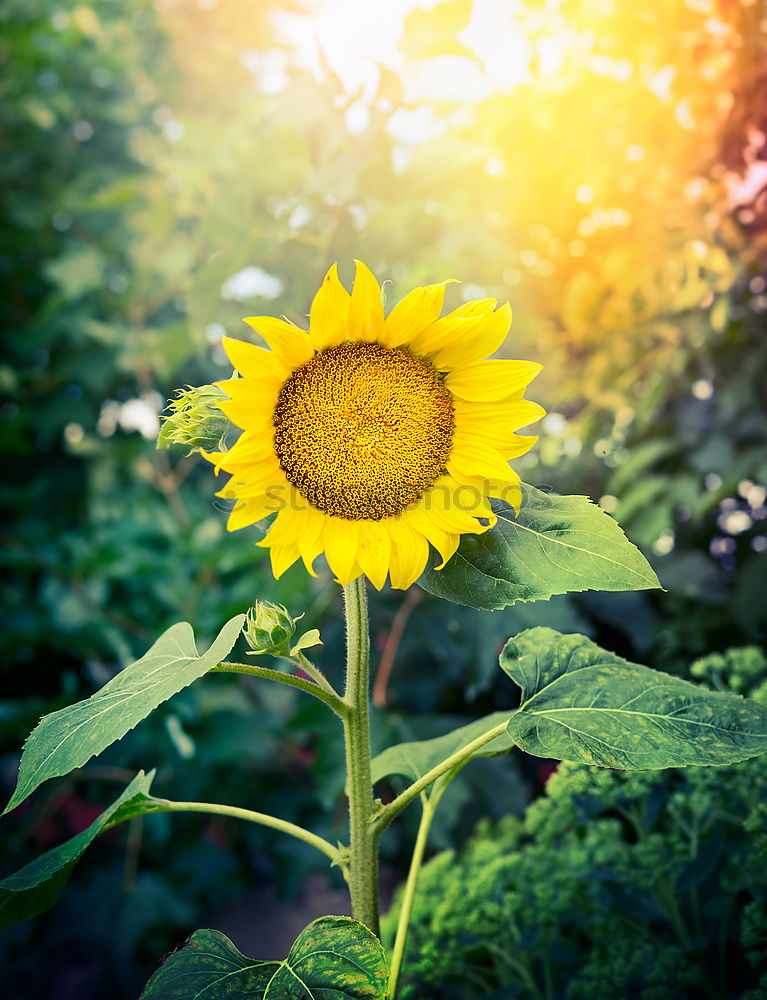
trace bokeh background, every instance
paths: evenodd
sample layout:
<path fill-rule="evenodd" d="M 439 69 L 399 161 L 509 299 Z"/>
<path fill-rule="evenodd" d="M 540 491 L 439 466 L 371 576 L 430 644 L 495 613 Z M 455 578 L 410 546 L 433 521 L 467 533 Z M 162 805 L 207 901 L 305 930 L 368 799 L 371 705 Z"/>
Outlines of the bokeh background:
<path fill-rule="evenodd" d="M 240 317 L 265 312 L 303 323 L 316 286 L 334 260 L 348 283 L 358 256 L 385 282 L 389 303 L 416 285 L 454 276 L 449 305 L 484 295 L 511 301 L 515 319 L 502 355 L 540 360 L 546 367 L 529 394 L 547 407 L 537 448 L 519 462 L 524 479 L 542 488 L 589 495 L 615 517 L 653 563 L 667 592 L 626 595 L 585 594 L 491 614 L 443 604 L 417 590 L 373 596 L 379 742 L 430 735 L 513 701 L 494 661 L 499 642 L 534 623 L 587 633 L 621 654 L 679 674 L 708 652 L 765 642 L 767 562 L 767 8 L 762 0 L 539 0 L 359 3 L 354 0 L 5 0 L 0 8 L 0 308 L 5 346 L 0 373 L 3 474 L 2 785 L 10 795 L 22 741 L 41 715 L 92 693 L 174 621 L 190 620 L 203 646 L 226 619 L 261 597 L 281 601 L 323 632 L 322 667 L 337 677 L 342 651 L 337 588 L 326 571 L 313 581 L 297 566 L 275 583 L 254 527 L 228 536 L 210 470 L 195 457 L 154 450 L 160 414 L 176 387 L 229 376 L 220 337 L 250 335 Z M 134 998 L 162 956 L 196 926 L 218 926 L 256 957 L 272 957 L 273 898 L 287 924 L 340 886 L 303 847 L 219 820 L 154 815 L 108 835 L 83 859 L 57 909 L 0 937 L 7 1000 Z M 45 787 L 1 826 L 3 874 L 86 826 L 139 768 L 158 766 L 157 793 L 254 805 L 338 838 L 344 830 L 340 741 L 324 707 L 243 679 L 215 677 L 186 690 L 83 771 Z M 447 803 L 433 845 L 461 845 L 477 815 L 520 813 L 546 778 L 539 765 L 507 759 L 472 765 Z M 412 817 L 385 840 L 385 883 L 401 879 Z"/>

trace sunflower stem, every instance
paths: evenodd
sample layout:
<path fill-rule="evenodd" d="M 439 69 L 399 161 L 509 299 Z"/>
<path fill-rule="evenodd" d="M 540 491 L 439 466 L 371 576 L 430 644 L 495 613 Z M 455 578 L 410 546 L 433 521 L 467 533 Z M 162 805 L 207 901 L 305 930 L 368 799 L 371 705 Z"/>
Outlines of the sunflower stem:
<path fill-rule="evenodd" d="M 349 882 L 353 917 L 379 935 L 378 878 L 378 834 L 372 825 L 373 797 L 370 761 L 369 630 L 364 576 L 344 586 L 347 641 L 347 666 L 345 696 L 347 711 L 344 722 L 349 810 L 350 850 Z"/>

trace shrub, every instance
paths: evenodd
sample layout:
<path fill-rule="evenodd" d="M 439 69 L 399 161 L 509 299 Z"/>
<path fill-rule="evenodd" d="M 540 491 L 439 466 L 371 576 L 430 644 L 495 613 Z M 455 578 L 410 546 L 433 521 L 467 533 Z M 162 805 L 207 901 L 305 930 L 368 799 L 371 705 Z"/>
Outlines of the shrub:
<path fill-rule="evenodd" d="M 692 768 L 663 772 L 622 772 L 563 763 L 522 819 L 510 816 L 497 823 L 482 821 L 464 848 L 439 853 L 423 868 L 410 933 L 402 998 L 557 998 L 572 1000 L 666 1000 L 671 997 L 767 998 L 767 760 L 763 756 L 729 768 Z M 753 647 L 697 660 L 693 673 L 700 678 L 725 680 L 729 688 L 750 689 L 762 700 L 767 658 Z M 386 933 L 393 934 L 397 905 L 387 919 Z"/>

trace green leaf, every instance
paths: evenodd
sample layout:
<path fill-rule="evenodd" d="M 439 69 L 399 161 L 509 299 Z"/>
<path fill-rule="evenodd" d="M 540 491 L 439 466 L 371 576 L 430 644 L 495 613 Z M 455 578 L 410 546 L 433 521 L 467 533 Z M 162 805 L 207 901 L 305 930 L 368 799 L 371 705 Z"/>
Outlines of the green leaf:
<path fill-rule="evenodd" d="M 347 917 L 328 916 L 316 920 L 302 931 L 284 961 L 258 961 L 246 958 L 225 935 L 215 930 L 203 929 L 195 931 L 179 950 L 171 954 L 147 984 L 141 1000 L 292 1000 L 384 1000 L 388 983 L 388 970 L 385 956 L 379 940 L 363 925 Z"/>
<path fill-rule="evenodd" d="M 149 790 L 155 772 L 145 775 L 142 770 L 122 793 L 88 828 L 58 847 L 52 849 L 0 882 L 0 929 L 35 916 L 52 906 L 62 891 L 74 866 L 92 841 L 106 829 L 143 812 L 151 811 Z"/>
<path fill-rule="evenodd" d="M 12 810 L 45 780 L 66 774 L 85 763 L 128 732 L 163 702 L 216 666 L 232 649 L 246 617 L 239 614 L 227 622 L 207 651 L 201 655 L 196 650 L 192 628 L 188 623 L 178 623 L 165 631 L 144 656 L 124 669 L 90 698 L 45 716 L 27 739 L 21 761 L 17 786 L 4 812 Z"/>
<path fill-rule="evenodd" d="M 617 522 L 586 497 L 549 495 L 523 483 L 522 505 L 518 517 L 508 503 L 495 500 L 491 504 L 499 519 L 494 527 L 480 535 L 464 534 L 455 554 L 442 571 L 434 569 L 440 560 L 435 556 L 418 582 L 421 587 L 436 596 L 480 609 L 497 610 L 517 602 L 547 599 L 555 594 L 589 590 L 614 591 L 660 588 L 657 577 L 645 558 L 626 537 Z"/>
<path fill-rule="evenodd" d="M 509 640 L 500 657 L 501 668 L 522 688 L 522 705 L 510 720 L 508 731 L 514 742 L 529 754 L 628 770 L 656 769 L 694 765 L 726 765 L 767 752 L 767 708 L 734 694 L 714 692 L 670 675 L 621 659 L 582 635 L 564 635 L 547 628 L 533 628 Z"/>
<path fill-rule="evenodd" d="M 405 742 L 388 748 L 374 758 L 371 764 L 373 783 L 393 774 L 401 774 L 415 781 L 454 753 L 504 722 L 508 722 L 511 711 L 493 713 L 439 737 L 421 741 Z M 514 742 L 505 732 L 475 751 L 467 759 L 482 756 L 491 756 L 504 753 L 512 748 Z"/>

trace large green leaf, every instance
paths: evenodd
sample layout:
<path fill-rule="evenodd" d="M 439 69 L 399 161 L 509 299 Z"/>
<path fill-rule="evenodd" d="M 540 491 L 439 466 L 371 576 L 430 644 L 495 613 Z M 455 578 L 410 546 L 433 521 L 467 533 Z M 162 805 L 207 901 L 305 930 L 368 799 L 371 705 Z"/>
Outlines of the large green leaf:
<path fill-rule="evenodd" d="M 626 537 L 617 522 L 586 497 L 550 495 L 524 484 L 522 502 L 518 517 L 510 505 L 502 501 L 491 501 L 498 520 L 494 527 L 479 535 L 464 534 L 456 553 L 442 570 L 435 569 L 440 559 L 435 556 L 417 583 L 428 592 L 454 602 L 488 610 L 497 610 L 517 602 L 547 599 L 555 594 L 589 590 L 616 591 L 658 588 L 660 584 L 653 570 L 639 551 Z"/>
<path fill-rule="evenodd" d="M 522 705 L 509 721 L 508 733 L 517 745 L 534 755 L 630 770 L 655 769 L 693 765 L 726 765 L 767 752 L 767 708 L 734 694 L 714 692 L 673 676 L 621 659 L 582 635 L 565 635 L 539 626 L 509 640 L 500 657 L 501 668 L 522 688 Z"/>
<path fill-rule="evenodd" d="M 34 860 L 18 871 L 0 882 L 0 929 L 30 918 L 49 908 L 56 901 L 68 879 L 72 869 L 92 841 L 102 832 L 111 826 L 147 811 L 147 805 L 153 801 L 149 793 L 154 771 L 147 775 L 140 771 L 118 798 L 84 831 Z"/>
<path fill-rule="evenodd" d="M 387 992 L 388 970 L 385 956 L 379 940 L 363 925 L 347 917 L 328 916 L 316 920 L 302 931 L 284 961 L 258 961 L 246 958 L 225 935 L 215 930 L 203 929 L 195 931 L 184 945 L 170 956 L 147 984 L 140 1000 L 287 1000 L 383 1000 Z"/>
<path fill-rule="evenodd" d="M 510 711 L 493 713 L 441 736 L 421 741 L 405 742 L 388 748 L 374 758 L 371 764 L 373 783 L 393 774 L 401 774 L 415 781 L 454 753 L 510 719 Z M 515 744 L 505 731 L 471 753 L 467 759 L 479 756 L 492 756 L 506 752 Z"/>
<path fill-rule="evenodd" d="M 124 735 L 162 703 L 214 667 L 231 651 L 246 616 L 238 614 L 224 626 L 207 651 L 201 655 L 196 650 L 192 628 L 187 622 L 179 623 L 166 630 L 143 657 L 124 669 L 90 698 L 45 716 L 27 739 L 21 761 L 17 786 L 4 812 L 10 811 L 47 779 L 65 774 L 82 765 Z"/>

